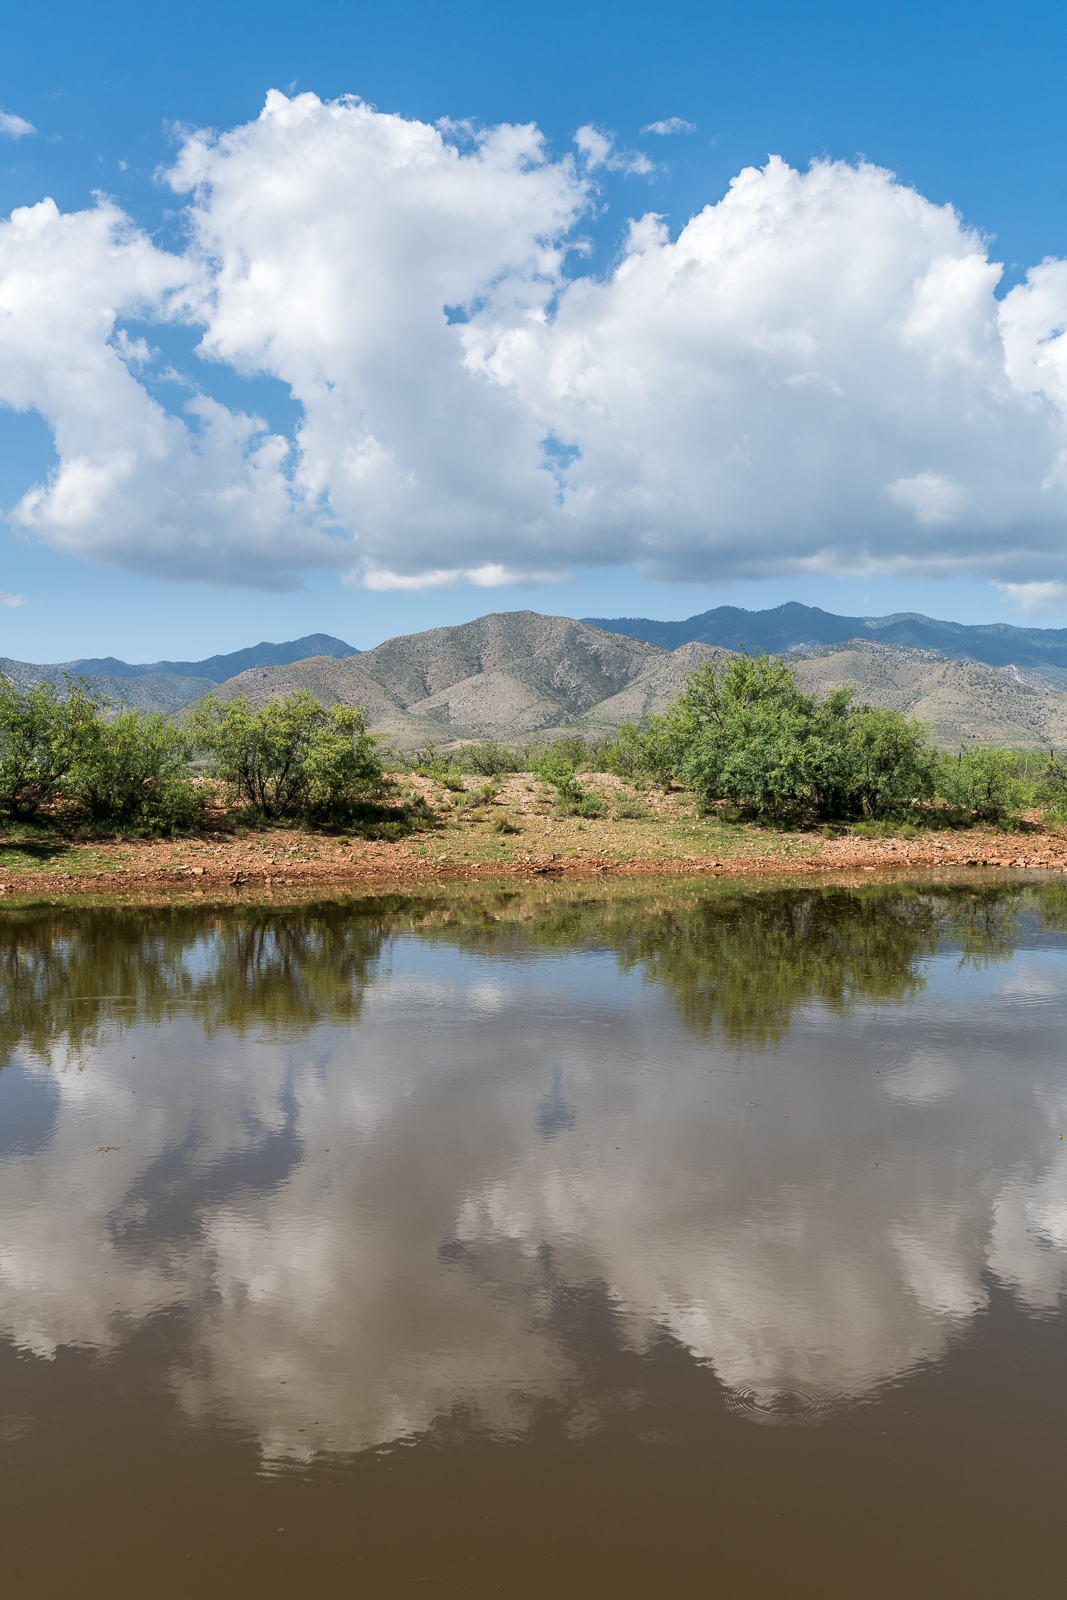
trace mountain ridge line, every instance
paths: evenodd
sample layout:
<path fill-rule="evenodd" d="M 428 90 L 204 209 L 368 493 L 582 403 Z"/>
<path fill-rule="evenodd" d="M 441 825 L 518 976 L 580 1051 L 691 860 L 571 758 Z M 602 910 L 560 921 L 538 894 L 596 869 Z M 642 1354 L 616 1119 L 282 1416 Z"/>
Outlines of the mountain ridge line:
<path fill-rule="evenodd" d="M 118 703 L 181 718 L 210 693 L 223 700 L 244 692 L 255 704 L 289 692 L 309 692 L 323 704 L 361 704 L 371 729 L 403 752 L 434 742 L 444 748 L 483 737 L 512 742 L 575 732 L 592 738 L 666 707 L 693 668 L 732 647 L 693 637 L 674 647 L 621 631 L 622 624 L 718 634 L 721 639 L 746 619 L 747 645 L 785 652 L 801 686 L 821 692 L 852 683 L 859 702 L 890 706 L 929 724 L 934 742 L 947 748 L 975 740 L 1027 749 L 1067 746 L 1067 671 L 1051 660 L 1067 630 L 1013 629 L 992 624 L 996 650 L 1047 634 L 1051 643 L 1032 647 L 1039 665 L 1016 661 L 995 665 L 906 642 L 918 627 L 960 629 L 966 644 L 974 643 L 969 625 L 937 624 L 911 613 L 871 621 L 862 636 L 811 644 L 812 631 L 839 632 L 854 621 L 792 602 L 762 613 L 724 606 L 681 623 L 661 624 L 645 619 L 617 619 L 618 632 L 582 620 L 527 611 L 492 613 L 465 623 L 394 636 L 363 652 L 327 635 L 312 635 L 280 645 L 265 644 L 198 663 L 168 663 L 218 670 L 236 662 L 242 669 L 226 678 L 146 671 L 86 674 L 92 686 Z M 20 687 L 61 679 L 62 669 L 0 659 L 0 670 Z M 308 657 L 298 652 L 324 643 L 330 648 Z M 96 657 L 81 664 L 127 664 Z"/>

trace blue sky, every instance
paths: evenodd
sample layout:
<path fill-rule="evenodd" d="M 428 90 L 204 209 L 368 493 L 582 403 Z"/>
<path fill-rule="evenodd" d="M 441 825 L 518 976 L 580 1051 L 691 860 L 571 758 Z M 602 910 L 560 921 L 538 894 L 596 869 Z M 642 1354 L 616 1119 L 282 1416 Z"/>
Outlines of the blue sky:
<path fill-rule="evenodd" d="M 81 526 L 57 503 L 0 527 L 0 590 L 26 602 L 0 611 L 0 653 L 37 661 L 100 654 L 187 657 L 323 630 L 365 647 L 388 635 L 521 606 L 571 614 L 684 616 L 717 604 L 772 605 L 790 598 L 858 614 L 914 609 L 962 620 L 1067 621 L 1067 558 L 1054 474 L 1061 410 L 1027 378 L 1005 411 L 998 372 L 983 383 L 1002 410 L 972 439 L 975 393 L 960 378 L 931 400 L 931 418 L 896 440 L 899 461 L 852 482 L 849 464 L 863 454 L 837 409 L 812 421 L 809 448 L 775 488 L 774 434 L 745 482 L 695 476 L 677 488 L 706 435 L 635 410 L 625 442 L 584 428 L 568 397 L 594 378 L 576 368 L 557 392 L 545 376 L 562 345 L 501 366 L 501 329 L 515 325 L 517 298 L 489 304 L 504 276 L 486 257 L 454 269 L 455 282 L 491 285 L 459 311 L 467 365 L 492 344 L 480 397 L 448 423 L 454 374 L 442 367 L 436 409 L 428 409 L 402 353 L 420 326 L 400 305 L 394 352 L 374 367 L 359 336 L 328 388 L 352 387 L 349 411 L 317 414 L 299 375 L 300 341 L 272 367 L 234 337 L 237 312 L 121 315 L 130 340 L 146 336 L 155 368 L 127 362 L 141 389 L 178 419 L 194 390 L 233 414 L 253 411 L 290 443 L 304 417 L 325 465 L 296 510 L 257 512 L 278 559 L 261 564 L 254 539 L 207 520 L 202 563 L 186 558 L 195 526 L 160 524 L 149 463 Z M 446 137 L 464 153 L 497 124 L 535 124 L 544 136 L 543 179 L 533 195 L 526 164 L 495 189 L 480 165 L 479 230 L 523 205 L 527 239 L 544 239 L 555 207 L 558 262 L 536 271 L 539 284 L 559 274 L 544 313 L 593 343 L 625 316 L 636 352 L 684 333 L 685 306 L 665 333 L 654 333 L 655 261 L 639 307 L 620 279 L 593 315 L 573 289 L 582 277 L 604 286 L 620 270 L 627 220 L 655 212 L 667 230 L 645 256 L 664 265 L 691 215 L 722 200 L 735 176 L 777 155 L 799 175 L 813 162 L 873 162 L 930 203 L 904 238 L 899 187 L 834 180 L 840 242 L 812 264 L 810 325 L 819 324 L 819 273 L 832 301 L 836 267 L 884 230 L 884 254 L 910 262 L 920 233 L 930 262 L 975 256 L 932 212 L 949 202 L 1004 268 L 975 318 L 1019 288 L 1024 322 L 1041 350 L 1060 332 L 1060 281 L 1026 279 L 1043 259 L 1067 257 L 1064 85 L 1067 23 L 1062 7 L 1036 5 L 1009 16 L 990 5 L 692 5 L 376 7 L 338 4 L 1 7 L 0 109 L 36 131 L 0 140 L 0 215 L 52 198 L 63 215 L 86 214 L 102 190 L 151 244 L 154 295 L 173 261 L 190 261 L 190 190 L 165 181 L 194 129 L 238 130 L 260 116 L 269 89 L 331 101 L 348 94 L 413 123 L 472 122 Z M 440 499 L 399 505 L 395 484 L 342 503 L 336 454 L 356 420 L 397 459 L 398 482 L 453 472 L 454 506 L 438 515 Z M 51 430 L 35 407 L 0 409 L 0 507 L 9 512 L 58 465 Z M 823 348 L 858 350 L 849 380 L 863 396 L 863 440 L 893 384 L 893 415 L 907 415 L 930 396 L 920 370 L 881 376 L 862 334 L 884 303 L 873 299 L 855 325 L 823 327 Z M 638 373 L 625 350 L 588 405 L 604 409 L 624 385 L 670 395 L 671 362 Z M 233 199 L 212 201 L 211 235 L 237 258 L 265 228 Z M 787 264 L 826 198 L 797 186 L 773 243 Z M 747 377 L 725 401 L 706 437 L 736 412 L 747 442 L 767 408 Z M 412 249 L 407 220 L 364 187 L 367 226 Z M 499 246 L 512 283 L 532 281 L 514 239 Z M 645 439 L 654 469 L 635 489 L 629 463 Z M 89 437 L 63 396 L 59 439 Z M 197 171 L 218 197 L 224 170 L 210 150 Z M 525 409 L 496 440 L 498 414 L 516 393 Z M 495 454 L 516 464 L 513 478 L 487 490 Z M 706 395 L 707 356 L 678 382 Z M 359 572 L 331 552 L 359 534 Z M 748 307 L 747 350 L 772 313 Z M 539 428 L 549 442 L 541 462 L 520 459 Z M 723 526 L 710 545 L 698 524 L 702 504 Z M 639 519 L 666 531 L 648 558 Z M 576 460 L 552 488 L 557 443 Z M 199 451 L 210 423 L 201 415 L 186 425 Z M 838 507 L 841 524 L 820 544 L 814 532 Z M 453 235 L 429 231 L 427 250 L 448 252 Z M 578 128 L 594 129 L 604 146 L 573 144 Z M 936 312 L 954 330 L 961 297 Z M 413 279 L 402 288 L 414 306 L 426 285 Z M 307 531 L 329 502 L 326 535 Z M 837 384 L 816 361 L 810 383 Z M 675 118 L 693 130 L 646 131 Z M 269 159 L 311 160 L 303 146 Z M 207 326 L 213 358 L 195 352 Z M 769 205 L 768 177 L 750 205 Z M 724 348 L 716 326 L 701 349 Z M 960 426 L 937 431 L 955 405 Z M 284 229 L 264 249 L 283 250 Z"/>

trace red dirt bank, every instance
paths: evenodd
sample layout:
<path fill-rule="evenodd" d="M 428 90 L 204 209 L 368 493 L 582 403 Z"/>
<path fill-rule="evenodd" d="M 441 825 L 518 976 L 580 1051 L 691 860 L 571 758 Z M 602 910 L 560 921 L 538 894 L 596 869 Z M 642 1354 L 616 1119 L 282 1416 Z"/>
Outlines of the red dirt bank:
<path fill-rule="evenodd" d="M 478 879 L 523 879 L 546 874 L 570 877 L 763 876 L 870 871 L 906 868 L 1012 867 L 1067 872 L 1067 838 L 1058 832 L 1006 833 L 991 828 L 911 840 L 814 839 L 803 854 L 783 855 L 777 834 L 749 835 L 727 855 L 622 856 L 600 849 L 568 854 L 518 849 L 510 859 L 474 860 L 439 851 L 444 841 L 432 835 L 386 844 L 341 844 L 312 835 L 280 835 L 287 849 L 314 851 L 316 859 L 280 859 L 279 836 L 258 837 L 253 844 L 198 842 L 204 854 L 190 863 L 188 844 L 142 842 L 68 846 L 42 870 L 0 871 L 0 895 L 11 897 L 98 895 L 244 887 L 252 889 L 379 886 L 386 882 L 402 885 Z M 275 857 L 264 861 L 263 852 L 274 847 Z"/>

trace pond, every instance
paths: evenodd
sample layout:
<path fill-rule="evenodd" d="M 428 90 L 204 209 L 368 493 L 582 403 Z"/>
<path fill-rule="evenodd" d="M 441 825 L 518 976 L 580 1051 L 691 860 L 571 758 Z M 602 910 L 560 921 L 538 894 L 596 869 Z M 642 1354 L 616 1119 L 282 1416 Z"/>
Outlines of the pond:
<path fill-rule="evenodd" d="M 972 877 L 888 884 L 483 885 L 284 905 L 32 906 L 0 913 L 0 1584 L 12 1596 L 399 1595 L 486 1596 L 1059 1596 L 1067 1418 L 1067 889 L 1062 880 L 985 882 Z"/>

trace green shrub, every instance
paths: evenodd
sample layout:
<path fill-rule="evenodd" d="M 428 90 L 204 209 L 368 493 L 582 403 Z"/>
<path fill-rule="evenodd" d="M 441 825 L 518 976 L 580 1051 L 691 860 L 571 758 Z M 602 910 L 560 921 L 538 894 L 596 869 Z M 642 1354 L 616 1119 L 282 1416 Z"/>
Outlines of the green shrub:
<path fill-rule="evenodd" d="M 584 792 L 573 769 L 562 765 L 552 767 L 547 765 L 542 770 L 545 781 L 555 788 L 558 799 L 575 803 L 582 798 Z"/>
<path fill-rule="evenodd" d="M 609 772 L 634 782 L 653 781 L 666 789 L 677 774 L 688 742 L 688 734 L 680 730 L 670 709 L 667 713 L 645 715 L 640 725 L 628 722 L 621 723 L 612 735 L 597 746 L 594 769 Z"/>
<path fill-rule="evenodd" d="M 806 808 L 830 816 L 843 812 L 851 771 L 848 745 L 849 691 L 834 691 L 825 701 L 800 692 L 782 658 L 738 656 L 723 668 L 711 662 L 692 676 L 670 717 L 673 741 L 681 753 L 680 773 L 705 807 L 720 799 L 731 799 L 761 816 L 780 818 Z"/>
<path fill-rule="evenodd" d="M 527 769 L 555 788 L 561 804 L 577 805 L 584 795 L 576 775 L 579 770 L 598 770 L 598 763 L 591 752 L 591 747 L 580 736 L 563 736 L 548 744 L 534 744 L 527 748 L 526 755 Z"/>
<path fill-rule="evenodd" d="M 527 747 L 525 754 L 527 769 L 547 779 L 550 773 L 574 772 L 588 765 L 590 750 L 585 740 L 577 735 L 564 735 L 548 743 L 536 742 Z"/>
<path fill-rule="evenodd" d="M 322 714 L 322 720 L 311 735 L 305 765 L 307 784 L 307 808 L 314 816 L 343 815 L 369 797 L 381 795 L 387 786 L 378 741 L 367 733 L 362 707 L 334 705 Z M 426 804 L 415 796 L 419 806 Z"/>
<path fill-rule="evenodd" d="M 1067 811 L 1067 761 L 1050 749 L 1045 760 L 1045 765 L 1037 774 L 1033 784 L 1033 801 L 1047 808 L 1053 817 L 1062 818 Z"/>
<path fill-rule="evenodd" d="M 497 812 L 490 821 L 490 831 L 502 834 L 520 834 L 521 829 L 509 813 L 505 812 Z"/>
<path fill-rule="evenodd" d="M 79 814 L 91 822 L 154 832 L 167 832 L 192 825 L 201 810 L 201 800 L 187 773 L 193 751 L 187 734 L 157 713 L 148 714 L 126 708 L 106 724 L 102 718 L 85 719 L 64 789 Z"/>
<path fill-rule="evenodd" d="M 361 824 L 358 830 L 362 837 L 368 840 L 383 842 L 397 842 L 406 836 L 410 831 L 402 818 L 388 818 L 382 821 L 368 820 Z"/>
<path fill-rule="evenodd" d="M 848 739 L 851 770 L 849 785 L 849 810 L 858 810 L 868 817 L 878 817 L 932 797 L 936 787 L 938 755 L 929 747 L 926 726 L 909 720 L 899 711 L 866 707 L 850 713 Z"/>
<path fill-rule="evenodd" d="M 584 744 L 579 740 L 567 741 L 557 741 L 555 745 L 538 748 L 533 753 L 533 763 L 531 768 L 543 782 L 555 789 L 557 804 L 575 806 L 584 798 L 584 792 L 577 778 L 577 747 L 584 751 Z"/>
<path fill-rule="evenodd" d="M 349 813 L 368 798 L 382 794 L 386 784 L 376 740 L 367 733 L 362 708 L 335 705 L 326 710 L 308 693 L 297 693 L 256 707 L 240 694 L 222 705 L 212 694 L 185 721 L 190 736 L 210 755 L 212 774 L 226 785 L 232 799 L 272 818 L 305 814 L 335 816 Z"/>
<path fill-rule="evenodd" d="M 403 807 L 405 815 L 414 822 L 433 824 L 436 820 L 435 814 L 424 796 L 415 791 L 411 791 Z"/>
<path fill-rule="evenodd" d="M 515 752 L 493 740 L 483 740 L 464 747 L 455 758 L 462 763 L 463 771 L 473 775 L 493 777 L 522 770 L 519 758 Z"/>
<path fill-rule="evenodd" d="M 646 752 L 646 738 L 639 727 L 631 722 L 622 722 L 613 734 L 599 744 L 595 752 L 595 769 L 631 780 L 645 770 Z"/>
<path fill-rule="evenodd" d="M 805 815 L 830 819 L 896 816 L 935 794 L 938 760 L 924 727 L 893 710 L 851 706 L 852 690 L 838 689 L 823 697 L 801 691 L 783 657 L 741 655 L 724 662 L 708 662 L 691 675 L 675 703 L 663 714 L 654 733 L 664 758 L 694 791 L 703 809 L 725 799 L 761 818 L 782 820 Z"/>
<path fill-rule="evenodd" d="M 1011 751 L 981 746 L 961 750 L 957 756 L 943 758 L 938 768 L 936 785 L 938 796 L 959 812 L 970 813 L 982 820 L 998 820 L 1018 810 L 1028 799 L 1027 786 L 1020 775 L 1018 757 Z"/>
<path fill-rule="evenodd" d="M 201 804 L 187 771 L 191 752 L 188 738 L 159 715 L 124 709 L 108 723 L 103 716 L 104 701 L 89 692 L 83 680 L 68 679 L 64 697 L 50 684 L 19 692 L 8 684 L 0 686 L 0 805 L 14 817 L 32 817 L 44 804 L 62 799 L 84 823 L 110 825 L 133 830 L 170 831 L 194 822 Z"/>
<path fill-rule="evenodd" d="M 367 840 L 394 842 L 417 832 L 429 830 L 436 826 L 436 820 L 429 808 L 415 800 L 409 799 L 399 804 L 369 800 L 355 801 L 346 807 L 346 825 L 353 836 Z M 340 839 L 339 843 L 346 844 L 347 839 Z"/>
<path fill-rule="evenodd" d="M 584 791 L 573 778 L 561 783 L 557 790 L 558 800 L 552 811 L 553 815 L 560 818 L 577 817 L 592 819 L 602 816 L 605 808 L 603 800 L 598 794 Z"/>
<path fill-rule="evenodd" d="M 67 678 L 67 693 L 63 698 L 52 684 L 41 684 L 22 691 L 5 681 L 0 681 L 0 809 L 15 819 L 25 820 L 34 816 L 41 808 L 57 799 L 84 743 L 102 723 L 100 698 L 90 693 L 84 680 Z"/>
<path fill-rule="evenodd" d="M 425 748 L 414 753 L 410 759 L 410 770 L 413 774 L 442 781 L 450 770 L 450 759 L 438 752 L 435 744 L 432 740 Z"/>
<path fill-rule="evenodd" d="M 455 802 L 455 810 L 458 814 L 478 808 L 490 803 L 500 792 L 498 786 L 491 784 L 485 784 L 473 789 L 469 789 L 459 795 Z"/>
<path fill-rule="evenodd" d="M 900 823 L 890 819 L 856 822 L 851 829 L 852 835 L 863 838 L 878 839 L 896 837 L 912 839 L 918 836 L 919 830 L 909 823 Z M 822 831 L 825 837 L 839 837 L 841 830 L 828 827 L 824 827 Z"/>

